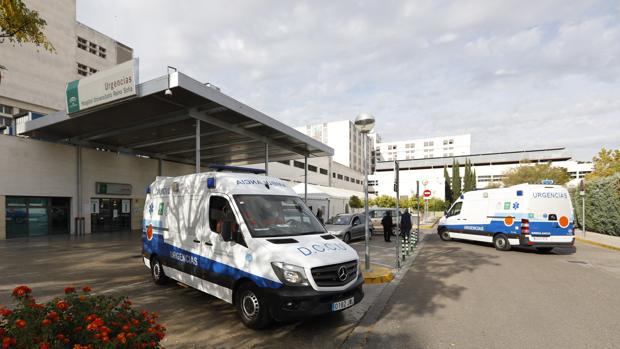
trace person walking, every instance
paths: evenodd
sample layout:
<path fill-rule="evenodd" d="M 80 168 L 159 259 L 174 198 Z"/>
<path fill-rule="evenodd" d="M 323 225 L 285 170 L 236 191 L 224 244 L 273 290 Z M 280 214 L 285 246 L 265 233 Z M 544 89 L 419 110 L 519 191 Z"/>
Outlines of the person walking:
<path fill-rule="evenodd" d="M 401 230 L 401 237 L 403 237 L 408 236 L 409 233 L 412 228 L 411 216 L 407 208 L 401 216 L 400 228 Z"/>
<path fill-rule="evenodd" d="M 391 237 L 393 225 L 393 223 L 390 211 L 386 211 L 383 218 L 382 217 L 381 223 L 383 227 L 384 238 L 385 242 L 391 242 Z"/>
<path fill-rule="evenodd" d="M 323 215 L 323 213 L 321 209 L 322 208 L 318 208 L 317 210 L 316 217 L 322 225 L 325 225 Z"/>

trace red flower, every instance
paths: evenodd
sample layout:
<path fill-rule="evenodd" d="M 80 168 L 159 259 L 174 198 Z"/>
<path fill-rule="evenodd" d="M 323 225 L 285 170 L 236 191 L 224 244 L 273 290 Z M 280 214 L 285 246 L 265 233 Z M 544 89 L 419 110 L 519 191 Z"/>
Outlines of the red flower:
<path fill-rule="evenodd" d="M 65 294 L 75 293 L 73 292 L 75 292 L 75 288 L 73 287 L 66 287 L 64 290 Z"/>
<path fill-rule="evenodd" d="M 26 321 L 21 319 L 19 319 L 15 321 L 15 323 L 16 327 L 20 328 L 24 328 L 26 325 Z"/>
<path fill-rule="evenodd" d="M 91 287 L 89 286 L 84 286 L 82 289 L 83 292 L 88 293 L 92 291 Z"/>
<path fill-rule="evenodd" d="M 69 306 L 67 302 L 61 300 L 57 302 L 56 306 L 59 310 L 63 311 L 67 309 L 68 309 Z"/>
<path fill-rule="evenodd" d="M 27 286 L 23 285 L 15 288 L 12 293 L 14 297 L 20 298 L 28 295 L 31 294 L 32 290 Z"/>
<path fill-rule="evenodd" d="M 0 328 L 0 336 L 4 336 L 4 335 L 6 332 L 7 331 L 3 328 Z"/>
<path fill-rule="evenodd" d="M 39 349 L 48 349 L 50 348 L 50 344 L 46 342 L 43 343 L 42 342 L 39 346 Z"/>
<path fill-rule="evenodd" d="M 11 310 L 4 308 L 0 308 L 0 315 L 4 317 L 6 317 L 10 316 L 13 312 Z"/>
<path fill-rule="evenodd" d="M 63 339 L 64 341 L 65 337 L 63 334 L 57 334 L 56 337 L 57 339 L 62 341 Z"/>
<path fill-rule="evenodd" d="M 47 326 L 51 324 L 51 321 L 50 320 L 46 318 L 47 319 L 42 320 L 42 324 L 43 326 Z"/>

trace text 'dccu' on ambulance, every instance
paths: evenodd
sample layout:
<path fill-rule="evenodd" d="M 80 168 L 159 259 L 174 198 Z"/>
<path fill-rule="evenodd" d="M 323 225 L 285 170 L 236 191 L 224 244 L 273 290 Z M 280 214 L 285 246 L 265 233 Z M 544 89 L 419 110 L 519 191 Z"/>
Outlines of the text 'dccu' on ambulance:
<path fill-rule="evenodd" d="M 451 207 L 441 219 L 438 225 L 438 233 L 443 240 L 460 239 L 488 242 L 493 243 L 498 250 L 508 250 L 513 246 L 529 246 L 547 252 L 555 247 L 572 246 L 574 242 L 574 224 L 573 209 L 569 194 L 566 188 L 556 185 L 519 184 L 512 187 L 472 191 L 464 193 Z"/>
<path fill-rule="evenodd" d="M 212 172 L 176 177 L 158 177 L 149 188 L 145 204 L 143 232 L 143 249 L 144 263 L 150 268 L 153 279 L 158 284 L 173 279 L 234 304 L 244 324 L 252 328 L 264 328 L 272 319 L 281 320 L 311 316 L 340 311 L 360 302 L 363 297 L 363 280 L 356 251 L 328 233 L 296 193 L 280 180 L 235 168 L 236 173 L 224 172 Z"/>

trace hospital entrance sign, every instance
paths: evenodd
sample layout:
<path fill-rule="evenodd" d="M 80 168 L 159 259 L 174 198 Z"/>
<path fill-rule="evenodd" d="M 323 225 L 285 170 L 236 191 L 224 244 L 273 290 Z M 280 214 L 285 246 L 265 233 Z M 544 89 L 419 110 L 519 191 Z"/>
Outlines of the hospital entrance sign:
<path fill-rule="evenodd" d="M 135 96 L 137 92 L 136 87 L 137 83 L 138 59 L 136 58 L 102 71 L 79 80 L 75 80 L 67 83 L 66 90 L 66 102 L 67 114 L 73 113 L 111 102 Z"/>

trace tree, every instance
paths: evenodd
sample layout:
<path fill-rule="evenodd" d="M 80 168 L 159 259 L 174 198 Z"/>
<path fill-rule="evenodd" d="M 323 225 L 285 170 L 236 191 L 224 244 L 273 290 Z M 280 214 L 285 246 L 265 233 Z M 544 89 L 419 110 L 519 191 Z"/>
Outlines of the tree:
<path fill-rule="evenodd" d="M 444 184 L 445 198 L 446 202 L 447 202 L 451 204 L 453 201 L 453 195 L 451 187 L 451 180 L 448 174 L 447 166 L 445 166 L 444 169 Z"/>
<path fill-rule="evenodd" d="M 570 176 L 565 168 L 556 167 L 552 167 L 550 163 L 544 164 L 523 164 L 518 167 L 513 168 L 504 172 L 503 182 L 504 186 L 509 186 L 523 183 L 538 184 L 547 179 L 553 180 L 555 184 L 562 185 L 566 183 L 570 180 Z"/>
<path fill-rule="evenodd" d="M 476 190 L 476 179 L 475 170 L 472 169 L 472 163 L 468 160 L 466 160 L 465 169 L 464 179 L 463 190 L 464 192 Z"/>
<path fill-rule="evenodd" d="M 7 39 L 11 43 L 16 43 L 21 45 L 23 43 L 33 43 L 37 46 L 42 47 L 47 51 L 54 52 L 55 48 L 45 35 L 43 31 L 47 23 L 44 19 L 40 17 L 37 11 L 28 9 L 26 5 L 20 0 L 0 0 L 0 45 Z M 0 83 L 2 76 L 2 71 L 8 69 L 0 64 Z"/>
<path fill-rule="evenodd" d="M 454 201 L 460 197 L 462 188 L 461 182 L 460 171 L 460 166 L 458 162 L 459 161 L 454 160 L 453 162 L 452 171 L 452 185 L 451 185 L 453 197 Z"/>
<path fill-rule="evenodd" d="M 364 207 L 364 203 L 363 202 L 358 196 L 354 195 L 352 197 L 351 195 L 349 202 L 349 206 L 352 208 L 362 208 Z"/>
<path fill-rule="evenodd" d="M 379 207 L 395 207 L 396 205 L 396 200 L 394 197 L 387 195 L 383 195 L 376 197 L 374 200 L 374 204 Z"/>
<path fill-rule="evenodd" d="M 586 175 L 586 180 L 591 180 L 603 177 L 608 177 L 620 172 L 620 150 L 608 150 L 603 148 L 599 151 L 598 156 L 593 157 L 594 168 L 592 172 Z"/>

